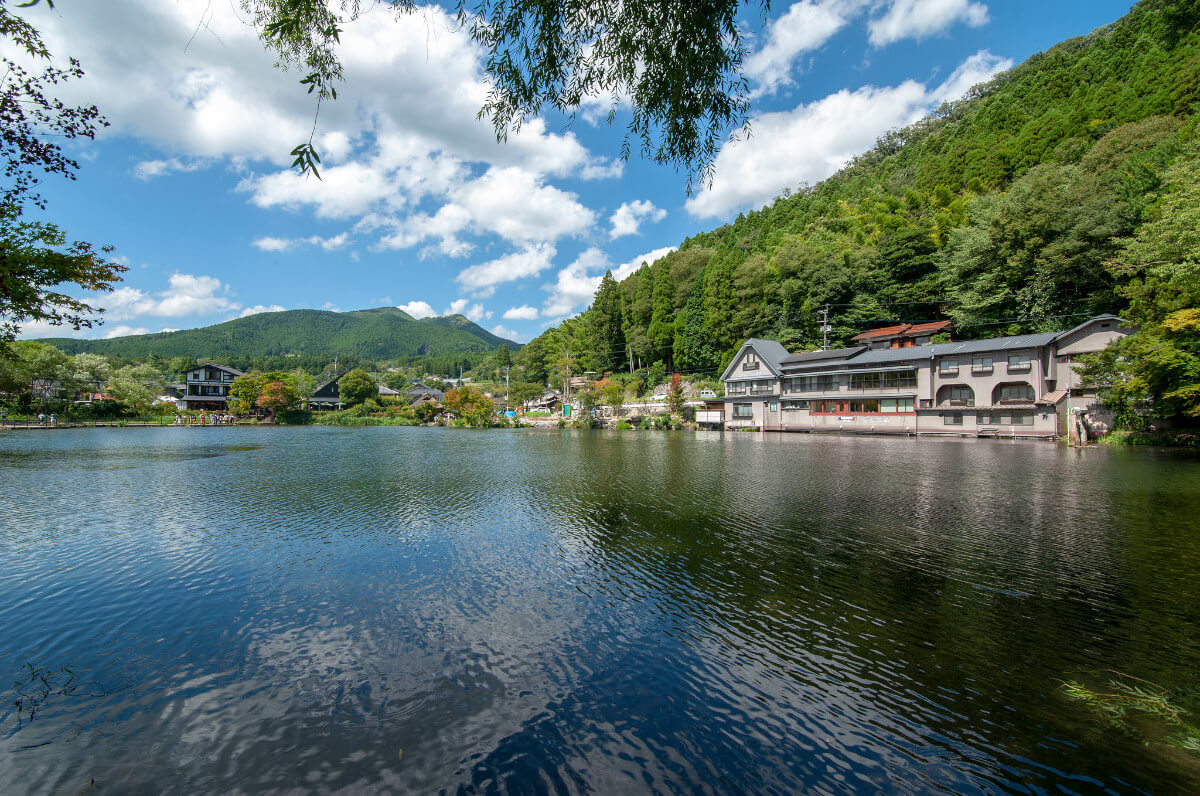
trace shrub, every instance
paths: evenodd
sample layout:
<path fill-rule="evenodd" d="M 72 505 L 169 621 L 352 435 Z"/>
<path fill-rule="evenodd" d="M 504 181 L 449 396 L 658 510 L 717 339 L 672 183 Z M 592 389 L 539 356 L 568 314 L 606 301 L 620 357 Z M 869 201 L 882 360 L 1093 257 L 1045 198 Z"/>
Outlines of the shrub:
<path fill-rule="evenodd" d="M 297 409 L 286 409 L 275 412 L 275 423 L 283 425 L 303 425 L 312 424 L 313 420 L 313 413 L 307 410 Z"/>

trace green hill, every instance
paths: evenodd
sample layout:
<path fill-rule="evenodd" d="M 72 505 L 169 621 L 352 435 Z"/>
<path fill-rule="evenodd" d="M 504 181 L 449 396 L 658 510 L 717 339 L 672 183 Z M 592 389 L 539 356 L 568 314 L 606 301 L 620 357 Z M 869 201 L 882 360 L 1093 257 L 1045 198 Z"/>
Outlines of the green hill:
<path fill-rule="evenodd" d="M 153 356 L 165 357 L 209 358 L 218 361 L 240 361 L 287 357 L 326 358 L 350 356 L 369 361 L 389 360 L 418 357 L 444 357 L 459 354 L 489 352 L 503 344 L 515 352 L 521 344 L 495 336 L 459 314 L 418 320 L 393 306 L 372 309 L 344 312 L 303 309 L 258 314 L 196 329 L 95 340 L 57 338 L 40 340 L 70 354 L 88 352 L 140 360 Z"/>
<path fill-rule="evenodd" d="M 720 228 L 684 240 L 678 250 L 617 283 L 605 279 L 590 310 L 526 344 L 518 360 L 535 379 L 561 370 L 564 352 L 586 352 L 571 367 L 598 371 L 656 367 L 714 376 L 745 337 L 775 338 L 796 351 L 821 345 L 817 313 L 828 305 L 833 345 L 868 327 L 903 321 L 952 319 L 958 336 L 968 338 L 1067 328 L 1083 314 L 1137 310 L 1154 261 L 1131 262 L 1125 255 L 1131 242 L 1161 211 L 1164 196 L 1181 189 L 1200 160 L 1195 121 L 1200 99 L 1200 5 L 1192 0 L 1142 0 L 1121 20 L 1034 56 L 908 128 L 889 133 L 841 171 L 816 186 L 802 186 Z M 1175 295 L 1179 306 L 1195 306 L 1192 288 L 1174 284 L 1156 295 Z"/>

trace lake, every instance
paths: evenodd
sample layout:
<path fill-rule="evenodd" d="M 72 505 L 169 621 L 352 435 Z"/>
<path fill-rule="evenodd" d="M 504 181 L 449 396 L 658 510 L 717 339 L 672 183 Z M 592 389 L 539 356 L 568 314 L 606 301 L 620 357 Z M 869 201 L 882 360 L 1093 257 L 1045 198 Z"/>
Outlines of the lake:
<path fill-rule="evenodd" d="M 1107 668 L 1178 690 L 1200 686 L 1200 457 L 1146 449 L 1076 450 L 1035 442 L 698 433 L 286 427 L 35 430 L 0 435 L 0 793 L 159 792 L 873 793 L 948 792 L 1192 793 L 1200 787 L 1200 755 L 1108 727 L 1060 686 Z"/>

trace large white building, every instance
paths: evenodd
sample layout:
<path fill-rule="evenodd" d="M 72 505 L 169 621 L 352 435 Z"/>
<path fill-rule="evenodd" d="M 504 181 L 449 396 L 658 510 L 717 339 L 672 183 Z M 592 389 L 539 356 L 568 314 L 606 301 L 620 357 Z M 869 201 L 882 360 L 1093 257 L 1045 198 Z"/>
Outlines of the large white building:
<path fill-rule="evenodd" d="M 853 432 L 1051 437 L 1068 435 L 1082 415 L 1091 426 L 1105 426 L 1110 421 L 1098 403 L 1095 389 L 1082 387 L 1077 369 L 1078 356 L 1102 350 L 1113 340 L 1131 332 L 1116 315 L 1099 315 L 1067 331 L 957 342 L 932 343 L 929 336 L 947 325 L 897 326 L 856 336 L 861 346 L 790 355 L 778 342 L 749 338 L 721 376 L 726 391 L 720 420 L 724 428 L 753 428 L 776 431 Z"/>

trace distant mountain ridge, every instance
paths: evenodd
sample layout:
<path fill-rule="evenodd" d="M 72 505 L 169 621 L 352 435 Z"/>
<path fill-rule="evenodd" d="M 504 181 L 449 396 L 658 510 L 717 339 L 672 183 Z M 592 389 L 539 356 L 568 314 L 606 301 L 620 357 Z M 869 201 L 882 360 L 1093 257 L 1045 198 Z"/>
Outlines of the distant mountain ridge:
<path fill-rule="evenodd" d="M 346 312 L 306 309 L 261 313 L 195 329 L 92 340 L 65 338 L 44 338 L 38 342 L 49 343 L 69 354 L 86 352 L 138 359 L 155 354 L 163 357 L 238 358 L 260 358 L 298 355 L 324 357 L 352 355 L 368 361 L 418 356 L 440 356 L 491 351 L 503 344 L 516 352 L 522 345 L 492 334 L 460 314 L 418 319 L 393 306 Z"/>

